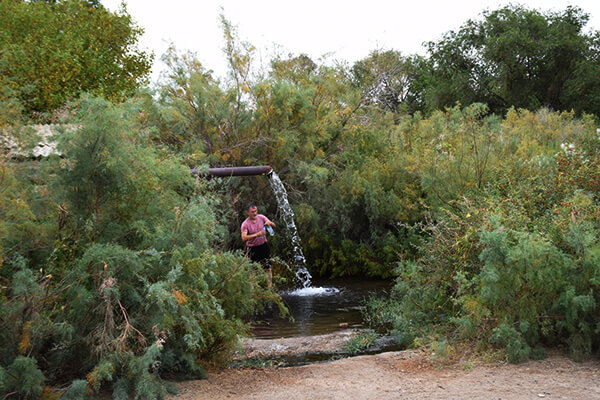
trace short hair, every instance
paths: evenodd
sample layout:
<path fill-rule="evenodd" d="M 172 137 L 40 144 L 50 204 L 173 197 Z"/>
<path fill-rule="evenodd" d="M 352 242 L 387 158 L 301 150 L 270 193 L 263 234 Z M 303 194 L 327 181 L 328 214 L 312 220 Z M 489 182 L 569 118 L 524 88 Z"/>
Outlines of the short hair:
<path fill-rule="evenodd" d="M 249 203 L 246 208 L 247 211 L 251 209 L 252 208 L 257 208 L 257 206 L 253 203 Z"/>

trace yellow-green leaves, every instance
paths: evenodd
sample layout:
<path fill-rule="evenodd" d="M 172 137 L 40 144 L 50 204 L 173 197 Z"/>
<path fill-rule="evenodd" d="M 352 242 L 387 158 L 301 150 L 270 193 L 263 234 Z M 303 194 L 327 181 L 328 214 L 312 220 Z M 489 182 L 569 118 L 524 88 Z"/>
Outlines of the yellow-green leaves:
<path fill-rule="evenodd" d="M 77 98 L 84 92 L 91 92 L 112 100 L 125 100 L 146 79 L 150 69 L 152 56 L 136 47 L 137 41 L 143 30 L 137 27 L 124 9 L 114 13 L 100 5 L 93 7 L 83 0 L 68 0 L 57 2 L 26 2 L 0 1 L 0 75 L 13 84 L 28 113 L 36 112 L 47 113 L 63 106 L 66 102 Z"/>

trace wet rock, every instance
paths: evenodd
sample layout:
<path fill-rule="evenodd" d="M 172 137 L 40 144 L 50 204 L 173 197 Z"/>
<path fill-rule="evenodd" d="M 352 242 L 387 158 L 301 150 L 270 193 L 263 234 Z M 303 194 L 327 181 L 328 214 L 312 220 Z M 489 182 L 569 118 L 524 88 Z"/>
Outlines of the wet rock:
<path fill-rule="evenodd" d="M 380 351 L 384 349 L 391 349 L 399 346 L 400 344 L 399 340 L 394 336 L 382 336 L 375 340 L 375 342 L 369 347 L 368 352 L 375 352 Z"/>
<path fill-rule="evenodd" d="M 336 333 L 306 337 L 297 337 L 273 339 L 263 339 L 247 338 L 241 339 L 242 350 L 233 357 L 238 360 L 245 359 L 273 358 L 274 357 L 305 354 L 316 353 L 338 353 L 357 331 L 353 329 L 347 329 Z"/>

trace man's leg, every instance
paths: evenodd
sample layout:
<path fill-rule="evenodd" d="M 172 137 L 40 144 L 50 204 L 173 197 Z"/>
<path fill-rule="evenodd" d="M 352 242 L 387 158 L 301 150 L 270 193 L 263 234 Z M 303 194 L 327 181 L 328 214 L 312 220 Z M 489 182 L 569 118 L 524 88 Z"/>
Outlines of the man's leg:
<path fill-rule="evenodd" d="M 251 260 L 260 264 L 264 269 L 267 274 L 268 282 L 268 288 L 272 288 L 272 270 L 270 262 L 270 249 L 267 243 L 256 247 L 249 248 L 249 255 Z"/>
<path fill-rule="evenodd" d="M 267 273 L 268 281 L 268 288 L 272 288 L 272 269 L 270 261 L 270 248 L 267 242 L 263 245 L 265 246 L 264 258 L 262 261 L 263 264 Z"/>
<path fill-rule="evenodd" d="M 266 274 L 267 272 L 268 282 L 268 288 L 271 288 L 272 286 L 272 268 L 268 267 L 270 268 L 265 268 Z"/>

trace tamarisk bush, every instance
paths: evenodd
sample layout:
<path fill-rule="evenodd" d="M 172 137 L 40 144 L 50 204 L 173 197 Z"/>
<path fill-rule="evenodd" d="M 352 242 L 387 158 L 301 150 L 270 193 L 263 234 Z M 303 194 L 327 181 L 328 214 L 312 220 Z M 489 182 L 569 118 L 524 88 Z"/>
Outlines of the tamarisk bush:
<path fill-rule="evenodd" d="M 503 121 L 480 121 L 472 111 L 482 108 L 476 104 L 464 110 L 452 109 L 420 122 L 418 133 L 425 145 L 433 135 L 437 146 L 436 169 L 429 168 L 426 159 L 420 171 L 425 182 L 440 181 L 435 187 L 424 186 L 436 206 L 432 211 L 430 220 L 423 228 L 425 235 L 418 247 L 418 257 L 399 262 L 396 268 L 397 281 L 389 308 L 394 310 L 394 330 L 406 346 L 449 339 L 473 341 L 480 350 L 502 348 L 509 362 L 518 362 L 542 356 L 546 346 L 566 345 L 573 359 L 583 359 L 599 349 L 600 269 L 599 214 L 600 163 L 597 149 L 600 140 L 593 120 L 588 117 L 577 119 L 568 113 L 532 112 L 511 110 Z M 478 163 L 468 164 L 477 154 L 468 154 L 469 149 L 488 152 L 484 173 L 476 175 Z M 460 185 L 450 185 L 451 180 L 444 178 L 452 168 Z M 438 126 L 438 131 L 428 132 L 432 123 Z M 456 135 L 466 131 L 469 135 Z"/>
<path fill-rule="evenodd" d="M 72 384 L 64 394 L 65 398 L 80 398 L 103 388 L 111 388 L 115 399 L 137 398 L 146 399 L 163 398 L 168 392 L 162 376 L 203 377 L 201 361 L 223 361 L 234 349 L 238 335 L 247 329 L 244 319 L 269 303 L 281 302 L 275 293 L 266 289 L 266 278 L 262 270 L 238 253 L 221 252 L 214 231 L 217 222 L 209 198 L 200 194 L 187 169 L 175 159 L 147 145 L 146 135 L 137 122 L 139 114 L 135 104 L 116 106 L 102 99 L 82 98 L 76 122 L 80 128 L 58 136 L 58 149 L 62 156 L 46 162 L 33 184 L 38 200 L 29 204 L 29 217 L 23 220 L 5 213 L 8 226 L 0 238 L 3 244 L 0 298 L 0 392 L 18 398 L 37 398 L 45 384 Z M 8 230 L 30 223 L 38 236 L 21 236 L 21 243 L 11 242 Z M 52 226 L 46 229 L 34 228 L 36 218 Z"/>

